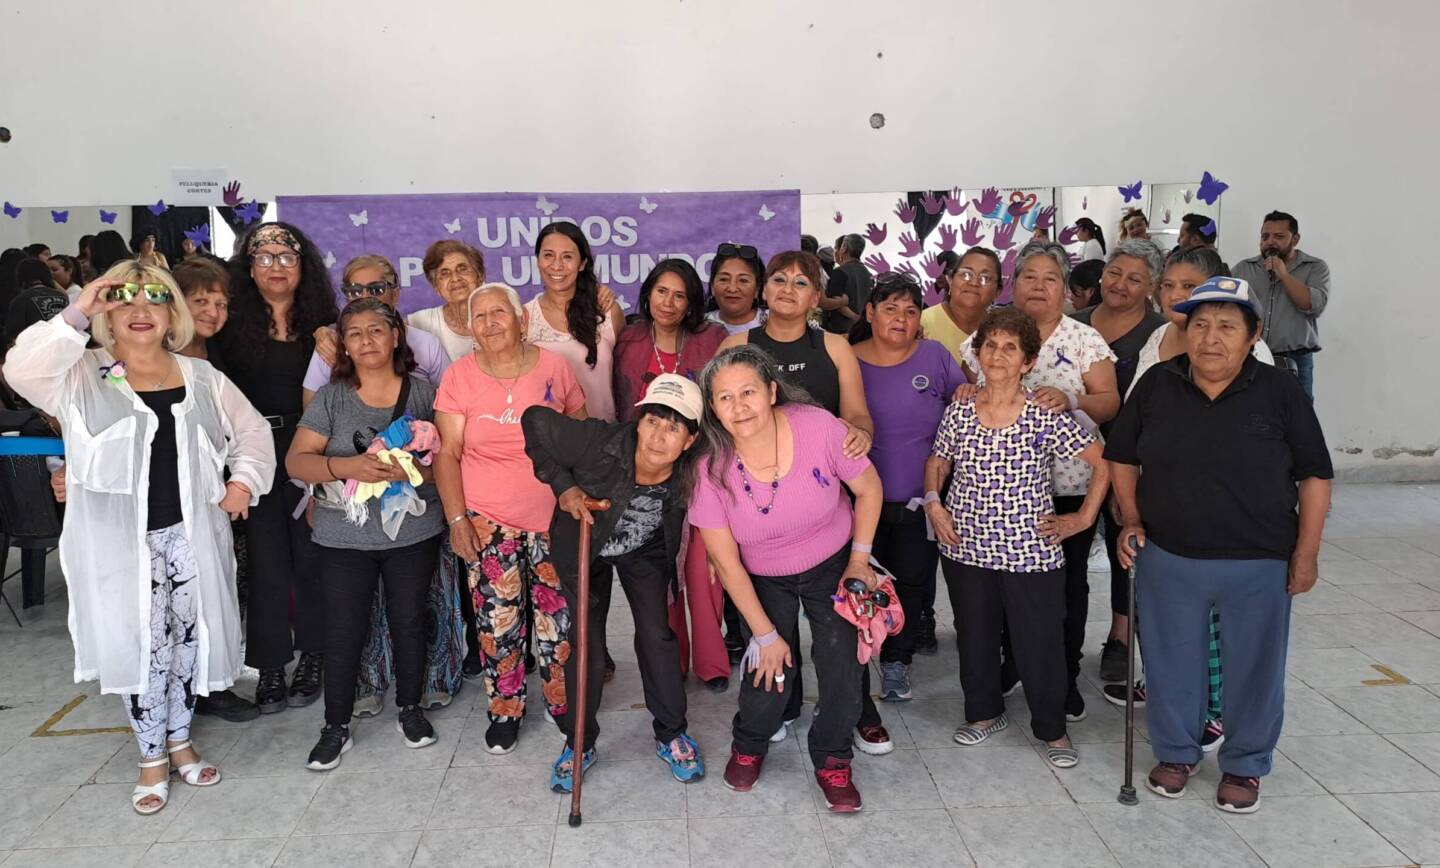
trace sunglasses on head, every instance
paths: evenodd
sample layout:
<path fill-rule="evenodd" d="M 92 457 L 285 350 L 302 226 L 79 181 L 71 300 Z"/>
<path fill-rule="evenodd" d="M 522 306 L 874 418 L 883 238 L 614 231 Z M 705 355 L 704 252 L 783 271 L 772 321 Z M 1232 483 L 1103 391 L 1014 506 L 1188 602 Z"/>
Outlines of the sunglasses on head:
<path fill-rule="evenodd" d="M 110 288 L 107 293 L 107 299 L 111 301 L 118 301 L 127 305 L 133 303 L 137 296 L 143 296 L 149 304 L 168 304 L 171 298 L 171 289 L 161 284 L 148 284 L 127 283 Z"/>
<path fill-rule="evenodd" d="M 366 296 L 377 297 L 381 296 L 389 290 L 394 288 L 396 284 L 389 281 L 377 281 L 365 284 L 348 283 L 341 286 L 341 293 L 348 300 L 355 300 Z"/>
<path fill-rule="evenodd" d="M 754 246 L 748 245 L 737 245 L 727 242 L 721 244 L 717 247 L 716 256 L 721 258 L 728 257 L 738 257 L 742 259 L 758 261 L 758 251 Z"/>

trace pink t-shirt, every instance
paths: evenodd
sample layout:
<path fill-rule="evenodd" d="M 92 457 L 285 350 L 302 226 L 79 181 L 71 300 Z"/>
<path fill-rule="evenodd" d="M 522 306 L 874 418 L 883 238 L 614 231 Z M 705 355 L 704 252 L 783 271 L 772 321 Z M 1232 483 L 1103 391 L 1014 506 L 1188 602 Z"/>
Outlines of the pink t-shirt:
<path fill-rule="evenodd" d="M 598 327 L 596 363 L 593 367 L 585 363 L 587 349 L 567 332 L 554 329 L 545 318 L 541 305 L 542 296 L 538 295 L 525 305 L 529 315 L 529 326 L 526 336 L 528 342 L 557 354 L 567 361 L 585 393 L 588 417 L 614 423 L 617 419 L 612 380 L 616 335 L 608 315 Z"/>
<path fill-rule="evenodd" d="M 822 563 L 852 539 L 853 510 L 842 483 L 856 478 L 872 465 L 867 458 L 849 459 L 842 452 L 847 426 L 823 409 L 804 405 L 787 405 L 778 409 L 787 416 L 792 432 L 793 459 L 789 471 L 781 477 L 768 515 L 759 510 L 770 503 L 771 488 L 769 475 L 759 480 L 747 469 L 745 476 L 752 488 L 753 500 L 746 495 L 741 474 L 733 459 L 724 472 L 724 487 L 717 487 L 709 474 L 709 459 L 701 461 L 688 512 L 688 521 L 700 529 L 728 527 L 739 545 L 742 562 L 749 574 L 767 576 L 795 575 Z"/>
<path fill-rule="evenodd" d="M 585 396 L 566 362 L 554 354 L 539 348 L 540 358 L 532 370 L 519 378 L 507 392 L 510 381 L 494 378 L 480 369 L 473 353 L 454 362 L 444 373 L 434 405 L 436 411 L 465 417 L 464 442 L 461 463 L 462 483 L 467 508 L 511 528 L 527 531 L 548 531 L 556 499 L 550 488 L 535 478 L 533 465 L 525 451 L 520 415 L 530 406 L 543 405 L 567 414 L 585 405 Z"/>

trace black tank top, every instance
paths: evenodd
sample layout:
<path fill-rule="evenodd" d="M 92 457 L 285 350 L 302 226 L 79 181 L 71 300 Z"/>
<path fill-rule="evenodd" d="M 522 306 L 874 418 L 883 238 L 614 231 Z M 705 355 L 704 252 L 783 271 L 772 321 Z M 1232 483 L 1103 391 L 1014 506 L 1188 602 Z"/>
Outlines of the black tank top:
<path fill-rule="evenodd" d="M 840 387 L 838 370 L 825 347 L 825 332 L 808 326 L 804 336 L 794 341 L 780 342 L 768 335 L 763 325 L 748 331 L 748 342 L 763 349 L 775 359 L 782 375 L 788 382 L 804 389 L 818 404 L 838 418 L 840 411 Z"/>

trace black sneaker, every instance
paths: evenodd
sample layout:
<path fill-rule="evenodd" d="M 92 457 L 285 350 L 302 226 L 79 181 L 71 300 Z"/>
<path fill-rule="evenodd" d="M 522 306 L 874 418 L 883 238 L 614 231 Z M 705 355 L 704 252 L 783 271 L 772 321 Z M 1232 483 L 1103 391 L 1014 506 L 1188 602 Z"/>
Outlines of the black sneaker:
<path fill-rule="evenodd" d="M 284 710 L 287 706 L 287 689 L 285 681 L 285 673 L 283 668 L 260 670 L 255 697 L 255 703 L 261 714 L 277 713 Z"/>
<path fill-rule="evenodd" d="M 1124 682 L 1127 676 L 1128 654 L 1128 647 L 1124 642 L 1118 639 L 1112 638 L 1105 641 L 1102 650 L 1099 671 L 1101 680 L 1108 682 Z"/>
<path fill-rule="evenodd" d="M 465 681 L 473 681 L 479 679 L 483 676 L 483 664 L 480 656 L 477 652 L 473 654 L 468 654 L 464 660 L 462 668 L 462 675 Z"/>
<path fill-rule="evenodd" d="M 715 678 L 709 679 L 704 681 L 707 688 L 712 692 L 722 694 L 728 691 L 729 678 L 725 676 L 720 676 Z"/>
<path fill-rule="evenodd" d="M 310 753 L 306 766 L 309 770 L 322 771 L 333 769 L 340 764 L 341 755 L 352 747 L 353 742 L 348 726 L 340 724 L 327 724 L 322 730 L 321 736 Z"/>
<path fill-rule="evenodd" d="M 492 721 L 486 732 L 485 739 L 487 747 L 487 751 L 493 754 L 508 754 L 514 750 L 518 739 L 518 732 L 524 717 Z"/>
<path fill-rule="evenodd" d="M 245 722 L 259 717 L 261 712 L 255 704 L 244 699 L 230 690 L 213 692 L 208 696 L 197 697 L 194 710 L 194 714 L 218 717 L 229 722 Z"/>
<path fill-rule="evenodd" d="M 927 611 L 920 614 L 916 632 L 914 649 L 916 653 L 935 655 L 938 651 L 938 642 L 936 636 L 936 621 L 933 611 Z"/>
<path fill-rule="evenodd" d="M 1107 684 L 1102 689 L 1102 693 L 1106 701 L 1118 707 L 1125 707 L 1127 700 L 1127 690 L 1123 684 Z M 1137 683 L 1131 690 L 1134 696 L 1134 707 L 1143 708 L 1146 704 L 1146 689 L 1143 683 Z"/>
<path fill-rule="evenodd" d="M 613 680 L 616 670 L 616 664 L 607 648 L 605 655 L 605 666 L 603 679 L 607 684 Z"/>
<path fill-rule="evenodd" d="M 403 734 L 407 748 L 423 748 L 436 742 L 436 737 L 432 726 L 427 719 L 423 711 L 417 706 L 405 706 L 400 709 L 396 726 L 397 731 Z"/>
<path fill-rule="evenodd" d="M 733 666 L 738 665 L 742 659 L 746 649 L 746 643 L 738 633 L 727 633 L 724 639 L 726 649 L 730 664 Z"/>
<path fill-rule="evenodd" d="M 1067 693 L 1065 704 L 1065 715 L 1067 721 L 1073 723 L 1083 721 L 1087 716 L 1084 700 L 1073 681 Z"/>
<path fill-rule="evenodd" d="M 321 696 L 323 685 L 323 657 L 319 654 L 302 652 L 293 674 L 287 702 L 289 707 L 303 707 L 311 705 Z"/>

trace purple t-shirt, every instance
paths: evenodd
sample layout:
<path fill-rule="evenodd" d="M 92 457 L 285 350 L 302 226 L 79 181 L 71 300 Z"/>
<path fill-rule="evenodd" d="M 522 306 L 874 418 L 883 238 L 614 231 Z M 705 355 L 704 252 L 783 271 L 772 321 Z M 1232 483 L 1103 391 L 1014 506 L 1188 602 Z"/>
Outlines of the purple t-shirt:
<path fill-rule="evenodd" d="M 937 341 L 921 339 L 915 353 L 903 363 L 886 367 L 859 361 L 866 399 L 874 425 L 874 442 L 869 455 L 883 483 L 885 500 L 903 502 L 923 495 L 925 461 L 930 455 L 937 428 L 956 388 L 967 381 L 951 353 Z"/>
<path fill-rule="evenodd" d="M 723 487 L 717 487 L 709 475 L 709 459 L 701 460 L 688 511 L 688 522 L 699 528 L 729 528 L 738 544 L 743 565 L 751 575 L 774 576 L 796 575 L 820 564 L 852 540 L 853 512 L 843 482 L 855 479 L 871 465 L 868 458 L 848 459 L 841 449 L 847 432 L 846 425 L 821 408 L 804 405 L 787 405 L 778 409 L 788 418 L 792 432 L 793 459 L 789 471 L 780 478 L 772 506 L 769 474 L 758 480 L 747 468 L 745 476 L 752 488 L 753 500 L 746 496 L 740 472 L 733 459 L 723 473 Z M 769 513 L 761 514 L 760 508 L 769 505 Z"/>
<path fill-rule="evenodd" d="M 971 566 L 1017 573 L 1049 571 L 1065 566 L 1062 546 L 1041 536 L 1036 525 L 1040 517 L 1054 512 L 1051 478 L 1053 460 L 1074 458 L 1095 439 L 1067 414 L 1046 411 L 1027 401 L 1016 421 L 1003 429 L 990 429 L 980 422 L 974 401 L 953 403 L 945 413 L 934 443 L 934 455 L 953 462 L 954 478 L 946 501 L 960 545 L 940 547 L 943 555 Z"/>

